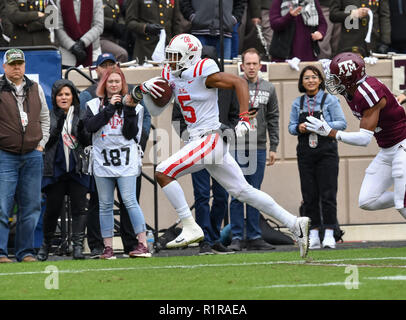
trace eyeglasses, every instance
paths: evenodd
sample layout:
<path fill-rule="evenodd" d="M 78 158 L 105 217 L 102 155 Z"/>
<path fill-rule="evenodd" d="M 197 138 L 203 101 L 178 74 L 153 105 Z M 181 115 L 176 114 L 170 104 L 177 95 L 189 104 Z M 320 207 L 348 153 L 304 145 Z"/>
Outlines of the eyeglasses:
<path fill-rule="evenodd" d="M 303 77 L 303 79 L 304 81 L 315 80 L 319 79 L 319 77 L 315 75 L 311 76 L 307 76 Z"/>

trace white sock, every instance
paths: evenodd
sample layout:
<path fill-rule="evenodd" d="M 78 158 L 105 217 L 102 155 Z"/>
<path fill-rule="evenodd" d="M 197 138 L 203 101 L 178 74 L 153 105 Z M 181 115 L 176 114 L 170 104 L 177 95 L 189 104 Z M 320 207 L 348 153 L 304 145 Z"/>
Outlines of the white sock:
<path fill-rule="evenodd" d="M 325 237 L 334 237 L 334 230 L 332 229 L 325 229 Z"/>
<path fill-rule="evenodd" d="M 319 238 L 319 230 L 317 229 L 311 229 L 310 232 L 310 237 L 313 238 Z"/>
<path fill-rule="evenodd" d="M 179 183 L 175 180 L 170 183 L 162 188 L 163 191 L 172 205 L 175 209 L 178 214 L 178 215 L 181 220 L 192 217 L 192 214 L 186 201 L 184 193 Z"/>

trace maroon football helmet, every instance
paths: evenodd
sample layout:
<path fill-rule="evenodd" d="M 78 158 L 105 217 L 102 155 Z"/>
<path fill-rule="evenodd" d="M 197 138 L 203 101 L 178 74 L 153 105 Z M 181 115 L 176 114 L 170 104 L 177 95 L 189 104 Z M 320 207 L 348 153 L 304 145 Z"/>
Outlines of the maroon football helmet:
<path fill-rule="evenodd" d="M 348 88 L 355 86 L 359 81 L 365 77 L 365 64 L 363 58 L 357 54 L 350 52 L 345 52 L 337 55 L 333 58 L 330 64 L 330 74 L 326 80 L 326 87 L 328 91 L 332 94 L 339 94 L 343 92 Z"/>

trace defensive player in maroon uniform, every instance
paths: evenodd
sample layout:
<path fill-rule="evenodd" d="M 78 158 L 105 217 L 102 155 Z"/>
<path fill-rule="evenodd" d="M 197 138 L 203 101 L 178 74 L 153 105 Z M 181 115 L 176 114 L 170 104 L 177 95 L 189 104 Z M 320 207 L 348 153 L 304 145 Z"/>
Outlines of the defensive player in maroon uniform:
<path fill-rule="evenodd" d="M 406 116 L 404 108 L 399 104 L 395 97 L 385 85 L 377 79 L 366 74 L 364 60 L 355 53 L 341 53 L 333 58 L 330 65 L 330 76 L 326 83 L 327 90 L 333 94 L 342 94 L 345 98 L 354 115 L 360 120 L 360 132 L 345 132 L 332 129 L 325 121 L 311 117 L 307 117 L 306 129 L 325 136 L 329 136 L 348 144 L 360 146 L 367 146 L 374 135 L 381 150 L 368 167 L 362 184 L 359 196 L 359 207 L 366 210 L 376 210 L 395 207 L 406 219 Z M 387 191 L 393 185 L 394 191 Z"/>

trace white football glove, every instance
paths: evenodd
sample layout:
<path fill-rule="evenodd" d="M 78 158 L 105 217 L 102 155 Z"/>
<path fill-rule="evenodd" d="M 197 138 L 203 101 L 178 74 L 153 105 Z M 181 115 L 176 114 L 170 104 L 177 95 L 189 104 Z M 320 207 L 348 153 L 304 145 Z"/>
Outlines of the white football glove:
<path fill-rule="evenodd" d="M 250 125 L 249 121 L 248 121 L 244 119 L 240 119 L 235 128 L 236 136 L 237 138 L 241 138 L 241 137 L 245 136 L 245 135 L 250 129 Z"/>
<path fill-rule="evenodd" d="M 307 116 L 306 118 L 308 122 L 305 122 L 306 128 L 308 130 L 322 136 L 328 136 L 328 135 L 332 129 L 325 120 L 324 120 L 322 116 L 320 120 L 312 116 Z"/>
<path fill-rule="evenodd" d="M 142 83 L 140 87 L 142 92 L 145 94 L 150 94 L 155 99 L 163 96 L 162 95 L 160 92 L 164 92 L 164 89 L 155 84 L 155 82 L 166 82 L 159 77 L 155 77 L 153 78 L 148 80 Z"/>

